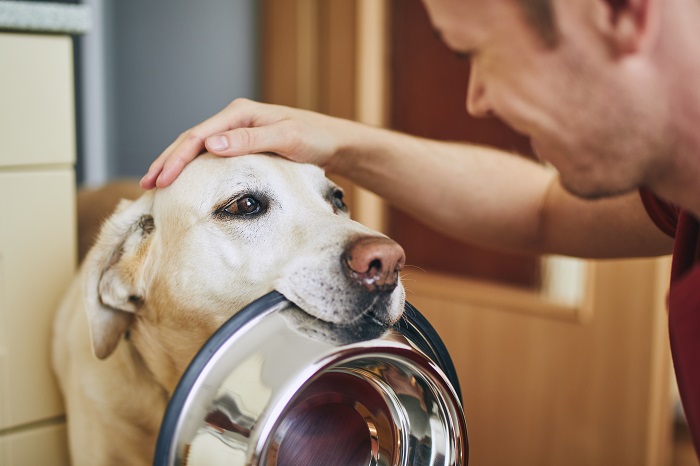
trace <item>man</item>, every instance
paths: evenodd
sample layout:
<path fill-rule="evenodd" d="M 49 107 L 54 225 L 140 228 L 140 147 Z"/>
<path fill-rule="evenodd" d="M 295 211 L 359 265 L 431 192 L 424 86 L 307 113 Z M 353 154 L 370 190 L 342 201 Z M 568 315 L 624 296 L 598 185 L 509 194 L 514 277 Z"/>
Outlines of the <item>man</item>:
<path fill-rule="evenodd" d="M 316 163 L 332 173 L 343 175 L 386 198 L 389 202 L 465 240 L 496 248 L 589 257 L 654 256 L 674 252 L 669 314 L 672 352 L 681 394 L 696 449 L 700 453 L 700 267 L 695 267 L 700 236 L 700 132 L 695 127 L 700 115 L 700 87 L 693 82 L 700 77 L 700 51 L 696 44 L 700 21 L 700 0 L 424 0 L 435 29 L 451 49 L 472 59 L 466 110 L 475 115 L 495 115 L 530 138 L 538 155 L 556 168 L 557 173 L 531 161 L 487 148 L 421 139 L 305 111 L 238 100 L 216 115 L 182 134 L 153 164 L 141 184 L 147 188 L 168 186 L 186 164 L 205 148 L 221 156 L 267 151 L 299 161 Z"/>

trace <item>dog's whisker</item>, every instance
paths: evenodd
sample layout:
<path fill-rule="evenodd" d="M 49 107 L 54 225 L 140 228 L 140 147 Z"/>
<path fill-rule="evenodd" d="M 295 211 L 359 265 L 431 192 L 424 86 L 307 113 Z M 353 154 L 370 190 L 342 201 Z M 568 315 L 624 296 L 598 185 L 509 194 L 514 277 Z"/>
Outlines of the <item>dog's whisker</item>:
<path fill-rule="evenodd" d="M 415 265 L 408 264 L 404 265 L 404 270 L 408 268 L 411 268 L 416 269 L 422 272 L 426 272 L 426 270 L 425 269 L 421 267 L 416 265 Z"/>

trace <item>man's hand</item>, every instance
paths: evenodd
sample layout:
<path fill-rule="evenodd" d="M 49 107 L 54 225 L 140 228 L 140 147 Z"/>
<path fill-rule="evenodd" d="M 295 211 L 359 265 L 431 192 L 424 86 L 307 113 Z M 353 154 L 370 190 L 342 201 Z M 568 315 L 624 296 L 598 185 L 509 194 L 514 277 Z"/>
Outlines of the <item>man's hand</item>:
<path fill-rule="evenodd" d="M 246 99 L 236 99 L 219 113 L 181 134 L 152 164 L 140 183 L 143 188 L 166 187 L 174 181 L 186 165 L 205 150 L 220 156 L 232 156 L 255 153 L 271 152 L 295 161 L 312 163 L 326 168 L 339 150 L 340 143 L 338 137 L 347 133 L 338 127 L 353 123 L 312 112 L 274 105 L 263 104 Z"/>

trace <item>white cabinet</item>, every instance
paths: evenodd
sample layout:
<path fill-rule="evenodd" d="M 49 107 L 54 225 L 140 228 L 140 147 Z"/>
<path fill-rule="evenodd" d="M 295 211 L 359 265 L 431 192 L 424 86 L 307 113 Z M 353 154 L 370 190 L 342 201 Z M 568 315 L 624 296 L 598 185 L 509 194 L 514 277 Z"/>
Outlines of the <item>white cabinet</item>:
<path fill-rule="evenodd" d="M 76 242 L 74 159 L 75 155 L 75 131 L 72 44 L 70 36 L 53 35 L 0 33 L 0 465 L 59 465 L 68 463 L 62 402 L 50 366 L 50 344 L 54 309 L 75 272 Z"/>

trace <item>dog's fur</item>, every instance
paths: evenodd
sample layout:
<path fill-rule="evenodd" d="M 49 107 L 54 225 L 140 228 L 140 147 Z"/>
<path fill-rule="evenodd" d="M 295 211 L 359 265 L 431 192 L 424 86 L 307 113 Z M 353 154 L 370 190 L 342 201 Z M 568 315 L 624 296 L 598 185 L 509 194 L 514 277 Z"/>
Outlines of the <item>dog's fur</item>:
<path fill-rule="evenodd" d="M 293 163 L 277 157 L 255 155 L 224 159 L 205 154 L 189 165 L 170 188 L 148 192 L 133 202 L 123 201 L 104 226 L 56 314 L 53 363 L 66 403 L 71 455 L 75 465 L 150 465 L 160 424 L 168 399 L 190 360 L 207 339 L 234 311 L 275 288 L 313 317 L 332 324 L 347 324 L 365 312 L 386 323 L 396 322 L 403 310 L 404 292 L 401 285 L 380 289 L 363 286 L 347 269 L 347 249 L 358 240 L 380 236 L 350 219 L 340 199 L 339 191 L 317 167 Z M 260 211 L 243 216 L 248 196 L 260 201 Z"/>
<path fill-rule="evenodd" d="M 121 199 L 135 200 L 146 192 L 140 186 L 137 180 L 125 179 L 112 181 L 99 187 L 82 187 L 77 194 L 78 248 L 78 262 L 82 263 L 88 252 L 95 243 L 102 225 L 105 221 L 114 211 Z"/>

